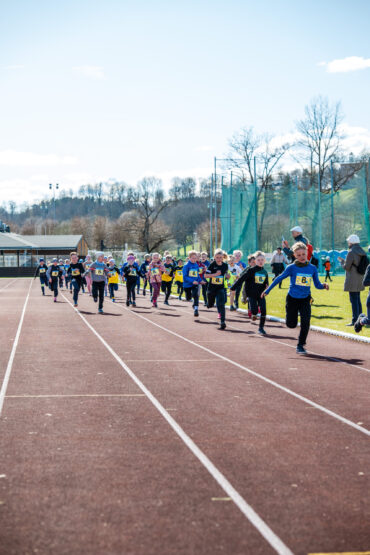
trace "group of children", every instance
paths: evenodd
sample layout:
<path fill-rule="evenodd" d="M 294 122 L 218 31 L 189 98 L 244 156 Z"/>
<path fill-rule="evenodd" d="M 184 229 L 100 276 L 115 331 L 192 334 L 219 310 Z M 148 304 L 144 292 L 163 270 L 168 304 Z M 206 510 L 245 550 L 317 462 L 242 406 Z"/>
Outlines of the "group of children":
<path fill-rule="evenodd" d="M 157 308 L 160 292 L 164 293 L 164 304 L 168 305 L 174 284 L 176 288 L 176 295 L 180 301 L 184 294 L 187 301 L 191 301 L 195 317 L 199 317 L 199 304 L 201 295 L 206 308 L 210 309 L 216 304 L 221 331 L 226 328 L 226 310 L 228 291 L 230 295 L 230 310 L 236 310 L 239 306 L 239 300 L 241 293 L 243 303 L 248 304 L 248 314 L 252 321 L 259 319 L 258 333 L 265 336 L 266 306 L 266 296 L 287 277 L 291 280 L 286 300 L 286 325 L 291 328 L 296 328 L 300 315 L 301 325 L 297 348 L 297 354 L 305 354 L 305 345 L 310 325 L 311 311 L 311 284 L 320 289 L 329 289 L 328 284 L 320 284 L 317 268 L 307 260 L 307 246 L 301 241 L 293 246 L 294 261 L 269 284 L 268 272 L 264 267 L 266 260 L 263 252 L 258 251 L 248 257 L 248 265 L 242 261 L 242 251 L 236 251 L 230 256 L 219 248 L 215 251 L 213 260 L 209 260 L 206 252 L 190 251 L 186 260 L 176 259 L 166 250 L 162 258 L 159 253 L 147 254 L 140 265 L 133 252 L 128 253 L 126 260 L 119 269 L 113 258 L 105 256 L 103 252 L 97 252 L 95 261 L 88 255 L 83 262 L 76 253 L 72 252 L 69 259 L 64 262 L 55 258 L 49 265 L 41 258 L 34 277 L 39 276 L 43 296 L 48 285 L 53 292 L 55 302 L 57 301 L 58 289 L 64 282 L 73 294 L 74 307 L 78 307 L 78 298 L 80 291 L 87 287 L 88 292 L 98 304 L 98 312 L 103 313 L 104 298 L 109 294 L 110 299 L 115 302 L 115 294 L 119 287 L 120 282 L 125 282 L 127 291 L 126 305 L 136 307 L 136 296 L 142 286 L 142 294 L 146 295 L 148 285 L 152 306 Z"/>

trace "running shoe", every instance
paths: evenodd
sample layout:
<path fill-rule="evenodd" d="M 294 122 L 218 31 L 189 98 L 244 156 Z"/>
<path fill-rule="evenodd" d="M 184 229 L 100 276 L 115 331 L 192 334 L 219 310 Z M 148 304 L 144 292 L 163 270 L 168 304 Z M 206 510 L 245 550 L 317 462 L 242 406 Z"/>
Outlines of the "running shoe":
<path fill-rule="evenodd" d="M 135 307 L 136 307 L 136 302 L 132 302 L 132 306 Z"/>
<path fill-rule="evenodd" d="M 219 312 L 217 318 L 220 319 L 221 319 L 221 315 Z"/>
<path fill-rule="evenodd" d="M 230 305 L 230 311 L 236 311 L 236 308 L 232 305 Z"/>
<path fill-rule="evenodd" d="M 266 335 L 266 331 L 262 328 L 261 327 L 258 331 L 259 334 L 262 335 Z"/>
<path fill-rule="evenodd" d="M 296 349 L 296 353 L 300 355 L 306 355 L 307 353 L 307 352 L 303 346 L 302 345 L 298 345 Z"/>
<path fill-rule="evenodd" d="M 96 303 L 98 300 L 98 298 L 97 297 L 93 297 L 94 302 Z"/>
<path fill-rule="evenodd" d="M 169 306 L 169 304 L 167 300 L 166 301 L 165 299 L 164 304 Z"/>
<path fill-rule="evenodd" d="M 365 314 L 360 314 L 354 325 L 355 332 L 357 333 L 361 332 L 363 326 L 360 320 L 366 316 Z"/>
<path fill-rule="evenodd" d="M 54 302 L 57 302 L 57 298 L 55 296 L 54 298 Z"/>
<path fill-rule="evenodd" d="M 77 303 L 72 306 L 77 307 L 78 307 L 78 304 Z"/>
<path fill-rule="evenodd" d="M 198 309 L 194 309 L 194 317 L 198 317 L 199 315 Z"/>
<path fill-rule="evenodd" d="M 126 304 L 127 307 L 130 306 L 130 300 L 129 302 L 127 299 Z"/>
<path fill-rule="evenodd" d="M 252 321 L 256 321 L 257 319 L 257 315 L 252 315 L 251 317 Z"/>
<path fill-rule="evenodd" d="M 99 314 L 103 314 L 103 312 L 104 314 L 103 309 L 100 309 L 98 310 Z"/>
<path fill-rule="evenodd" d="M 112 302 L 115 302 L 115 298 L 112 298 Z"/>
<path fill-rule="evenodd" d="M 224 330 L 226 328 L 226 324 L 225 322 L 221 322 L 220 325 L 219 329 L 222 330 Z"/>

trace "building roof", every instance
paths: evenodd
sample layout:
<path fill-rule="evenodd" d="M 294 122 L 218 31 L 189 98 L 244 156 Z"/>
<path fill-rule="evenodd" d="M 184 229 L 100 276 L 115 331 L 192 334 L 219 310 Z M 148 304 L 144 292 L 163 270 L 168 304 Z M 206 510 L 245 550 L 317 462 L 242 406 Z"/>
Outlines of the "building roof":
<path fill-rule="evenodd" d="M 83 236 L 81 235 L 20 235 L 13 233 L 0 233 L 0 250 L 61 250 L 71 250 L 76 248 Z"/>

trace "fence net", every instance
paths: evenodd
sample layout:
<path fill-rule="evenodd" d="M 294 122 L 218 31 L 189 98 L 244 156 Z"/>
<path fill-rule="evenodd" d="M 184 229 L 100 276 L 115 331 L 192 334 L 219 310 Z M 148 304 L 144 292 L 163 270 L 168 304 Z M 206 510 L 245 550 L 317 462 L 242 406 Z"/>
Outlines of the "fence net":
<path fill-rule="evenodd" d="M 359 235 L 362 245 L 366 247 L 370 244 L 369 193 L 367 165 L 363 164 L 361 168 L 341 184 L 338 176 L 333 187 L 330 174 L 323 175 L 319 194 L 319 185 L 301 177 L 291 181 L 276 182 L 263 189 L 259 184 L 239 182 L 222 186 L 222 201 L 220 214 L 222 234 L 222 248 L 228 252 L 240 248 L 245 254 L 253 252 L 258 248 L 266 252 L 271 252 L 281 245 L 282 237 L 291 240 L 290 229 L 296 225 L 302 226 L 305 235 L 317 252 L 341 251 L 346 248 L 346 238 L 353 233 Z"/>

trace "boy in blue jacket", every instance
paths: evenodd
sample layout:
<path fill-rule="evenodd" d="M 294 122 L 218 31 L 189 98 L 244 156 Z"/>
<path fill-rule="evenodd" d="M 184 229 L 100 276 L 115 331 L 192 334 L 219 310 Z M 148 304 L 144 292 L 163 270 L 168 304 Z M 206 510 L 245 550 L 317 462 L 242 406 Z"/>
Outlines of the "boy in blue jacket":
<path fill-rule="evenodd" d="M 197 317 L 199 316 L 198 308 L 199 306 L 199 285 L 205 282 L 201 277 L 199 271 L 199 266 L 197 262 L 197 251 L 189 251 L 189 258 L 188 262 L 184 265 L 183 270 L 183 281 L 184 291 L 186 296 L 186 300 L 189 301 L 193 299 L 194 316 Z"/>
<path fill-rule="evenodd" d="M 290 285 L 286 300 L 286 325 L 290 328 L 296 328 L 298 321 L 298 313 L 300 316 L 301 326 L 296 353 L 305 355 L 306 351 L 304 347 L 310 327 L 311 311 L 311 282 L 318 289 L 329 289 L 328 283 L 322 284 L 319 280 L 317 268 L 308 262 L 307 257 L 307 246 L 302 242 L 298 242 L 293 245 L 292 249 L 295 259 L 293 263 L 288 266 L 283 273 L 279 275 L 261 295 L 262 298 L 269 294 L 271 290 L 283 280 L 288 277 L 290 278 Z"/>
<path fill-rule="evenodd" d="M 370 288 L 369 291 L 366 304 L 367 310 L 367 315 L 363 314 L 364 313 L 360 314 L 357 320 L 354 325 L 354 328 L 357 333 L 359 333 L 364 325 L 370 325 Z M 370 264 L 369 264 L 366 269 L 363 281 L 363 284 L 365 287 L 370 286 Z"/>

